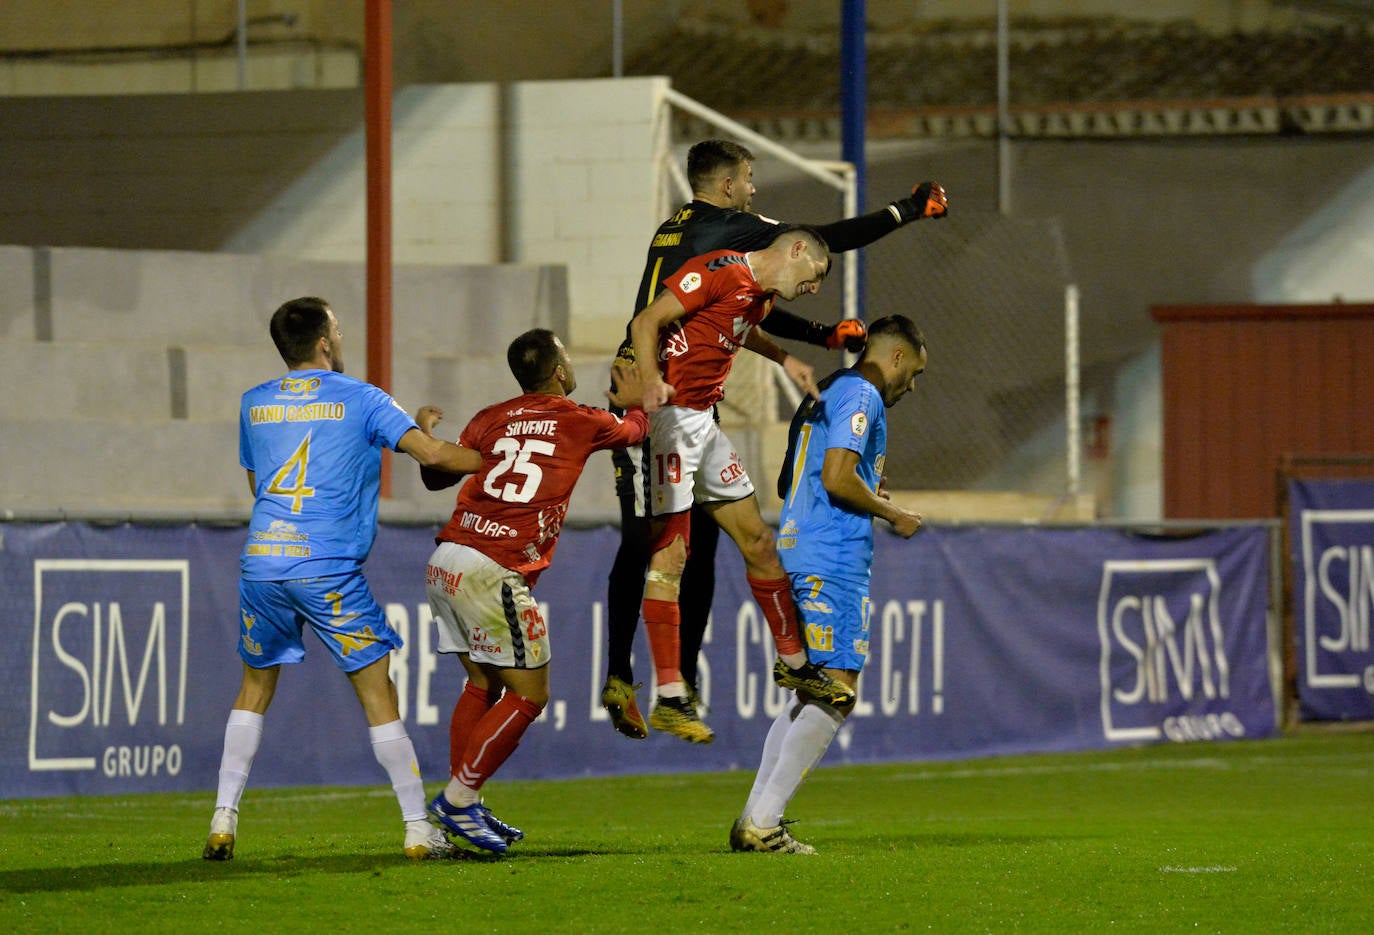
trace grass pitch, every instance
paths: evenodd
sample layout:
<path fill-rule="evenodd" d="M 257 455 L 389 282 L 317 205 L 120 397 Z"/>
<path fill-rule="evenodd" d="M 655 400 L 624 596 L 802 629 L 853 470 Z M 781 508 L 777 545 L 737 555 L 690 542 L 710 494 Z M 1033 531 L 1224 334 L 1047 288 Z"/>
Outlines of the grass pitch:
<path fill-rule="evenodd" d="M 908 931 L 1353 932 L 1374 928 L 1374 735 L 1344 733 L 1214 745 L 1162 746 L 1097 753 L 818 769 L 791 806 L 795 836 L 818 847 L 818 856 L 733 854 L 726 836 L 753 777 L 745 772 L 541 782 L 493 782 L 486 790 L 489 805 L 529 835 L 504 859 L 409 863 L 400 854 L 402 830 L 390 789 L 249 789 L 243 802 L 235 860 L 221 865 L 200 860 L 213 793 L 0 801 L 0 932 L 540 932 Z"/>

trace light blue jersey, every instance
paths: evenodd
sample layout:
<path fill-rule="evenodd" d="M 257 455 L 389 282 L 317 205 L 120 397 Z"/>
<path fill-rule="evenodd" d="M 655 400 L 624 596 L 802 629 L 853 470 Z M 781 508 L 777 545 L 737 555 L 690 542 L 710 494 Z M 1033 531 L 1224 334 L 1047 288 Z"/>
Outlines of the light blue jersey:
<path fill-rule="evenodd" d="M 381 448 L 393 448 L 416 423 L 387 393 L 365 382 L 329 370 L 297 370 L 247 391 L 242 397 L 240 423 L 240 463 L 255 474 L 256 495 L 248 538 L 241 558 L 242 576 L 246 580 L 277 581 L 358 572 L 375 539 L 380 483 Z"/>
<path fill-rule="evenodd" d="M 837 371 L 821 383 L 821 401 L 804 404 L 793 421 L 787 459 L 790 477 L 785 473 L 779 492 L 784 500 L 777 543 L 780 558 L 789 575 L 817 574 L 865 583 L 870 579 L 873 550 L 872 516 L 831 498 L 822 485 L 822 469 L 827 449 L 844 448 L 859 454 L 857 470 L 864 483 L 876 492 L 884 470 L 886 442 L 886 411 L 880 390 L 852 368 Z"/>

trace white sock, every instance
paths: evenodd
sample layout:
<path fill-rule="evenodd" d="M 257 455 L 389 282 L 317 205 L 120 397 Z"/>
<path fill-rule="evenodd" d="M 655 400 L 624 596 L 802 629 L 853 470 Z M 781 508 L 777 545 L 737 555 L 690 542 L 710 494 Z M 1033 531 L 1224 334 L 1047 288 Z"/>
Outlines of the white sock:
<path fill-rule="evenodd" d="M 455 777 L 451 777 L 444 794 L 449 803 L 455 807 L 462 808 L 475 804 L 481 800 L 480 791 L 472 789 L 462 783 Z"/>
<path fill-rule="evenodd" d="M 804 651 L 795 653 L 779 653 L 779 656 L 788 667 L 794 669 L 800 668 L 808 662 L 808 655 Z"/>
<path fill-rule="evenodd" d="M 401 720 L 368 728 L 375 758 L 387 772 L 401 809 L 403 820 L 407 822 L 424 818 L 426 814 L 424 789 L 413 745 Z"/>
<path fill-rule="evenodd" d="M 756 776 L 742 815 L 746 816 L 750 815 L 767 785 L 777 762 L 784 740 L 793 720 L 799 712 L 800 704 L 793 695 L 784 706 L 772 723 L 767 734 Z"/>
<path fill-rule="evenodd" d="M 666 698 L 687 698 L 688 694 L 686 685 L 684 681 L 679 680 L 674 682 L 658 684 L 656 695 L 659 697 Z"/>
<path fill-rule="evenodd" d="M 227 719 L 222 757 L 219 772 L 216 808 L 229 808 L 237 811 L 255 757 L 260 745 L 263 729 L 264 715 L 239 709 L 232 709 Z"/>
<path fill-rule="evenodd" d="M 750 817 L 759 828 L 771 828 L 779 825 L 788 805 L 810 770 L 818 764 L 826 751 L 843 719 L 839 713 L 827 707 L 815 704 L 804 704 L 801 712 L 792 722 L 781 745 L 779 756 L 766 784 L 750 811 Z"/>

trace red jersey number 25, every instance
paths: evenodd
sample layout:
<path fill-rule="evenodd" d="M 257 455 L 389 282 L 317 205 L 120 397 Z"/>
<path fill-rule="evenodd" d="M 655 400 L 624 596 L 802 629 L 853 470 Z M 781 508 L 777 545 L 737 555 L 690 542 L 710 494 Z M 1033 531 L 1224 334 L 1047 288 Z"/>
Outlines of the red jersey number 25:
<path fill-rule="evenodd" d="M 543 476 L 543 470 L 530 459 L 536 455 L 550 456 L 555 452 L 554 443 L 533 439 L 522 440 L 504 436 L 493 445 L 493 453 L 503 456 L 502 461 L 491 470 L 482 487 L 492 497 L 506 502 L 519 503 L 529 502 L 535 495 Z"/>

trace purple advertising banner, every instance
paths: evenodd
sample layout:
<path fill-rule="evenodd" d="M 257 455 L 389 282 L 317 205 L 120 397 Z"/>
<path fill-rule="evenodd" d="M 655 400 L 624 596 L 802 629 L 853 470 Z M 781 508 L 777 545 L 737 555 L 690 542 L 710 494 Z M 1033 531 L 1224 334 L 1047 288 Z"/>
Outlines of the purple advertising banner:
<path fill-rule="evenodd" d="M 1374 480 L 1294 480 L 1289 482 L 1290 511 L 1290 559 L 1293 571 L 1293 613 L 1300 717 L 1305 720 L 1351 720 L 1374 719 L 1374 653 L 1371 649 L 1370 627 L 1374 609 Z"/>
<path fill-rule="evenodd" d="M 888 761 L 1108 747 L 1125 743 L 1263 738 L 1276 730 L 1266 642 L 1267 536 L 1264 527 L 1242 525 L 1179 539 L 1092 528 L 930 527 L 908 541 L 880 531 L 873 568 L 870 655 L 856 708 L 827 755 L 827 763 Z M 0 622 L 10 651 L 0 656 L 0 798 L 215 788 L 225 720 L 239 685 L 237 579 L 243 527 L 10 523 L 0 526 Z M 542 778 L 754 767 L 769 724 L 786 700 L 771 680 L 772 640 L 745 582 L 739 553 L 725 544 L 718 558 L 718 588 L 700 670 L 702 695 L 718 740 L 705 748 L 659 734 L 634 742 L 614 733 L 598 700 L 605 673 L 605 585 L 619 537 L 613 528 L 565 530 L 554 562 L 535 588 L 552 636 L 551 702 L 501 773 L 502 778 Z M 449 715 L 463 684 L 458 660 L 436 653 L 437 633 L 424 597 L 424 569 L 437 527 L 382 526 L 366 570 L 374 593 L 407 645 L 391 662 L 403 713 L 427 781 L 446 777 Z M 305 663 L 284 670 L 249 786 L 386 783 L 368 744 L 365 721 L 349 684 L 310 636 Z M 642 631 L 634 659 L 645 683 L 653 676 Z M 651 685 L 638 694 L 647 711 Z"/>

